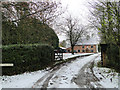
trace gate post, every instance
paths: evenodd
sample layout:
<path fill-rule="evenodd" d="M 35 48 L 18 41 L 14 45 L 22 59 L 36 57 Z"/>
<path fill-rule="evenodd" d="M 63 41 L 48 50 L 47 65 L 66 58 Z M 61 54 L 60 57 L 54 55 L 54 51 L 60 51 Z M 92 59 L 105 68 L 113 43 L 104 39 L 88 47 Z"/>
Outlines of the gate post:
<path fill-rule="evenodd" d="M 100 44 L 101 48 L 101 63 L 104 67 L 106 64 L 106 56 L 107 44 Z"/>
<path fill-rule="evenodd" d="M 53 51 L 52 54 L 52 60 L 55 61 L 55 51 Z"/>

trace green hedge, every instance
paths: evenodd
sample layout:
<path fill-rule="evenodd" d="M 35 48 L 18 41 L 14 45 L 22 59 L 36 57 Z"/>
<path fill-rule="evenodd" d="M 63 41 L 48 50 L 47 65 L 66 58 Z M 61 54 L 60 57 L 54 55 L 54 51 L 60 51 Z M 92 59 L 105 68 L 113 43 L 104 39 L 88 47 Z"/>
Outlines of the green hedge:
<path fill-rule="evenodd" d="M 113 44 L 108 44 L 107 51 L 106 50 L 107 60 L 107 65 L 106 66 L 114 69 L 119 72 L 120 72 L 120 54 L 119 49 L 120 49 L 117 45 Z"/>
<path fill-rule="evenodd" d="M 13 45 L 3 46 L 2 49 L 2 62 L 5 63 L 12 63 L 15 65 L 12 67 L 3 67 L 2 70 L 3 75 L 11 75 L 16 74 L 23 73 L 27 71 L 34 71 L 38 70 L 43 69 L 49 65 L 53 63 L 54 59 L 53 58 L 53 53 L 54 49 L 50 46 L 49 45 L 35 44 L 28 44 L 30 45 L 26 44 L 28 45 Z"/>
<path fill-rule="evenodd" d="M 54 48 L 58 47 L 59 41 L 58 37 L 52 28 L 51 28 L 47 25 L 40 22 L 41 21 L 34 18 L 27 18 L 23 20 L 22 20 L 17 23 L 17 27 L 16 24 L 10 21 L 3 21 L 2 24 L 2 44 L 4 45 L 19 44 L 29 44 L 42 43 L 46 43 L 54 47 Z"/>

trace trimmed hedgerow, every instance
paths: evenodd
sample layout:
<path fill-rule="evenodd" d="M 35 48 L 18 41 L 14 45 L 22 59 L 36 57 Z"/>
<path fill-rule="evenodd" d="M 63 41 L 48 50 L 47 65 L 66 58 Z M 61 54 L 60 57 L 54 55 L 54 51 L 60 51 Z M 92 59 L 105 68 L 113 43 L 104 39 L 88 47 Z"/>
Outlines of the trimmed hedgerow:
<path fill-rule="evenodd" d="M 54 47 L 55 48 L 57 48 L 59 43 L 59 41 L 58 37 L 52 28 L 51 28 L 46 24 L 42 24 L 44 23 L 40 22 L 40 20 L 33 18 L 25 18 L 27 19 L 20 20 L 18 24 L 17 22 L 17 27 L 16 24 L 10 21 L 3 21 L 2 24 L 2 45 L 20 44 L 30 44 L 41 43 L 45 43 L 50 45 Z"/>
<path fill-rule="evenodd" d="M 115 69 L 116 71 L 120 73 L 120 51 L 119 53 L 120 47 L 116 46 L 118 45 L 112 44 L 108 44 L 108 46 L 106 52 L 106 57 L 107 55 L 106 59 L 107 63 L 106 62 L 106 67 Z"/>
<path fill-rule="evenodd" d="M 51 46 L 43 44 L 28 44 L 26 45 L 11 45 L 3 46 L 2 49 L 2 63 L 12 63 L 15 65 L 12 67 L 3 67 L 2 70 L 3 75 L 12 75 L 31 71 L 35 71 L 38 70 L 43 69 L 49 65 L 53 63 L 54 59 L 53 56 L 54 52 L 53 54 L 54 49 Z"/>

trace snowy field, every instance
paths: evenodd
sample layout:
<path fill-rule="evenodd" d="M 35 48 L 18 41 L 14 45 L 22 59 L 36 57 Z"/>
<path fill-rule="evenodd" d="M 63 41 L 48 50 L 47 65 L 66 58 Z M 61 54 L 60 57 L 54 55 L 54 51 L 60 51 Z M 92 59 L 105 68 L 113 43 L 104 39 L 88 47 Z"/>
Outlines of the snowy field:
<path fill-rule="evenodd" d="M 0 85 L 2 85 L 2 88 L 28 88 L 32 87 L 32 86 L 36 81 L 47 73 L 49 72 L 44 70 L 40 70 L 38 71 L 37 71 L 29 73 L 20 74 L 11 76 L 4 76 L 0 77 L 1 83 L 0 81 L 1 84 Z M 72 57 L 75 57 L 79 55 L 84 55 L 82 54 L 77 54 L 73 55 L 68 53 L 69 54 L 65 53 L 63 57 L 65 59 Z"/>
<path fill-rule="evenodd" d="M 96 57 L 95 64 L 95 65 L 93 69 L 95 76 L 97 76 L 97 78 L 101 81 L 99 83 L 105 88 L 118 88 L 118 73 L 117 73 L 113 70 L 108 68 L 98 67 L 96 66 L 97 62 L 101 60 L 100 55 L 97 59 Z"/>

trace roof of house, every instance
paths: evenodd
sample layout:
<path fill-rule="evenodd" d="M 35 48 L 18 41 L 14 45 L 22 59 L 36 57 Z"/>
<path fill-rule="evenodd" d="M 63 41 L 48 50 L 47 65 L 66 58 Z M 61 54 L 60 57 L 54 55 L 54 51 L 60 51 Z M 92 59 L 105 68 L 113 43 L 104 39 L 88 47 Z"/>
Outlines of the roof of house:
<path fill-rule="evenodd" d="M 59 47 L 62 49 L 67 49 L 64 47 Z"/>
<path fill-rule="evenodd" d="M 98 37 L 97 39 L 94 35 L 93 37 L 88 38 L 90 39 L 85 38 L 79 41 L 78 41 L 76 45 L 94 45 L 99 44 L 99 42 Z"/>
<path fill-rule="evenodd" d="M 95 35 L 91 36 L 88 40 L 87 38 L 83 38 L 83 39 L 78 41 L 76 45 L 94 45 L 99 44 L 99 39 L 97 35 Z M 70 43 L 67 39 L 67 36 L 66 35 L 62 33 L 63 34 L 58 34 L 59 40 L 59 42 L 62 42 L 64 39 L 66 42 L 66 48 L 70 47 Z"/>

